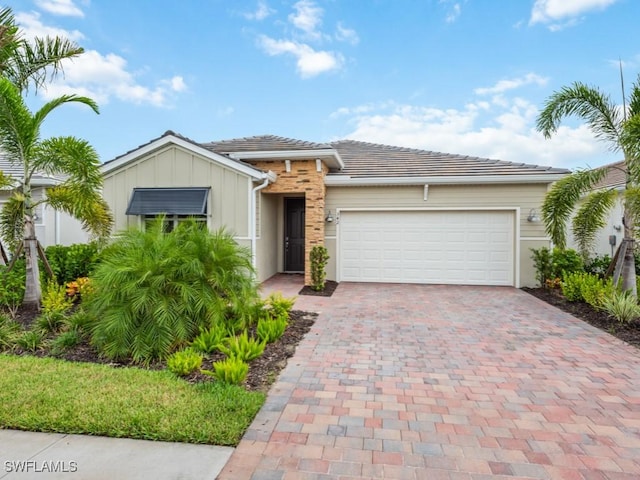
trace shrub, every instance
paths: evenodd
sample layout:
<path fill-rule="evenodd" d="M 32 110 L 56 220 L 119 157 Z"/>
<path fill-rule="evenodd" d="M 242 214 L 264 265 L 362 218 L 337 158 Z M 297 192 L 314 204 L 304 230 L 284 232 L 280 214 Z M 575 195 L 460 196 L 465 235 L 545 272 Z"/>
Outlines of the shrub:
<path fill-rule="evenodd" d="M 34 353 L 43 346 L 45 339 L 45 333 L 37 329 L 23 331 L 16 339 L 16 344 L 21 348 L 26 351 Z"/>
<path fill-rule="evenodd" d="M 80 277 L 75 280 L 65 284 L 66 290 L 66 295 L 75 301 L 90 293 L 92 290 L 92 286 L 89 277 Z"/>
<path fill-rule="evenodd" d="M 281 292 L 272 292 L 262 306 L 263 312 L 265 312 L 268 318 L 273 319 L 281 318 L 288 320 L 290 312 L 294 305 L 296 298 L 284 298 Z"/>
<path fill-rule="evenodd" d="M 249 369 L 249 365 L 240 359 L 235 357 L 229 357 L 224 360 L 215 362 L 213 364 L 213 371 L 207 370 L 200 370 L 204 373 L 212 376 L 219 381 L 227 384 L 238 385 L 242 383 L 247 377 Z"/>
<path fill-rule="evenodd" d="M 215 352 L 223 342 L 227 335 L 224 329 L 220 328 L 211 328 L 206 330 L 201 328 L 200 333 L 191 343 L 191 348 L 201 353 L 208 354 Z"/>
<path fill-rule="evenodd" d="M 628 292 L 614 292 L 611 296 L 605 298 L 602 304 L 603 309 L 621 323 L 628 323 L 640 317 L 640 307 L 638 304 L 636 299 Z"/>
<path fill-rule="evenodd" d="M 65 287 L 60 285 L 53 281 L 50 281 L 46 283 L 42 293 L 42 301 L 41 299 L 42 311 L 46 314 L 62 314 L 68 311 L 72 307 L 73 303 L 71 299 L 67 295 Z"/>
<path fill-rule="evenodd" d="M 174 353 L 167 358 L 167 366 L 168 370 L 178 376 L 186 376 L 198 370 L 202 365 L 203 358 L 201 354 L 191 349 L 185 349 Z"/>
<path fill-rule="evenodd" d="M 271 320 L 266 318 L 259 320 L 256 333 L 259 339 L 268 343 L 272 343 L 278 340 L 285 332 L 287 326 L 287 322 L 284 318 L 279 318 Z"/>
<path fill-rule="evenodd" d="M 161 216 L 143 231 L 131 230 L 121 233 L 112 245 L 105 248 L 101 254 L 101 260 L 92 277 L 94 291 L 83 303 L 96 320 L 92 327 L 92 342 L 107 358 L 118 359 L 130 357 L 137 362 L 147 363 L 156 358 L 166 358 L 172 351 L 192 341 L 202 328 L 210 328 L 213 322 L 225 318 L 226 312 L 241 310 L 241 305 L 253 305 L 258 297 L 252 269 L 250 251 L 237 245 L 229 233 L 222 230 L 211 233 L 199 227 L 195 221 L 181 222 L 171 233 L 163 233 Z"/>
<path fill-rule="evenodd" d="M 63 285 L 80 277 L 87 277 L 98 263 L 98 246 L 96 242 L 92 242 L 87 244 L 75 244 L 68 246 L 56 245 L 45 248 L 45 254 L 50 264 L 56 278 L 59 283 Z"/>
<path fill-rule="evenodd" d="M 607 271 L 610 265 L 612 260 L 609 255 L 604 255 L 602 256 L 597 256 L 585 263 L 585 272 L 593 274 L 603 277 Z"/>
<path fill-rule="evenodd" d="M 264 340 L 261 342 L 249 337 L 246 331 L 239 335 L 227 338 L 224 344 L 219 345 L 219 350 L 230 357 L 235 357 L 246 362 L 250 361 L 258 357 L 263 353 L 266 343 Z"/>
<path fill-rule="evenodd" d="M 14 317 L 23 300 L 25 288 L 25 262 L 22 258 L 15 263 L 11 271 L 8 271 L 7 266 L 0 266 L 0 306 L 4 308 L 13 317 Z"/>
<path fill-rule="evenodd" d="M 547 281 L 562 277 L 566 274 L 581 271 L 583 270 L 583 263 L 582 258 L 575 250 L 569 249 L 564 250 L 557 248 L 551 249 L 544 247 L 537 249 L 531 249 L 534 262 L 534 267 L 536 271 L 536 276 L 540 286 L 546 288 L 548 285 Z"/>
<path fill-rule="evenodd" d="M 561 284 L 561 288 L 563 296 L 570 302 L 576 302 L 583 301 L 582 291 L 583 277 L 587 274 L 576 272 L 574 273 L 565 274 L 565 275 Z"/>
<path fill-rule="evenodd" d="M 319 245 L 315 245 L 312 249 L 310 253 L 312 289 L 318 291 L 324 290 L 325 286 L 326 274 L 325 268 L 330 257 L 329 256 L 326 247 Z"/>
<path fill-rule="evenodd" d="M 614 292 L 613 282 L 612 278 L 606 279 L 602 279 L 595 275 L 585 274 L 581 289 L 582 296 L 585 302 L 597 309 L 602 309 L 605 299 L 612 296 Z"/>

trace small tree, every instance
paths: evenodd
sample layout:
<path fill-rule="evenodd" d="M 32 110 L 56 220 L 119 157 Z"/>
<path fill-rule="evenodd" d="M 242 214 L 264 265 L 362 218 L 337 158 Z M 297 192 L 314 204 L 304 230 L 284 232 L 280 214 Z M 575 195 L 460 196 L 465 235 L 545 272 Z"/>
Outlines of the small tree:
<path fill-rule="evenodd" d="M 577 82 L 551 95 L 537 119 L 537 128 L 548 139 L 557 131 L 562 120 L 570 116 L 575 116 L 585 121 L 597 139 L 605 141 L 613 151 L 621 151 L 624 157 L 624 169 L 626 176 L 623 217 L 625 254 L 619 261 L 623 290 L 632 292 L 633 296 L 637 297 L 635 276 L 634 249 L 636 219 L 640 211 L 640 117 L 640 75 L 632 88 L 629 98 L 624 100 L 625 106 L 621 109 L 605 94 L 596 88 Z M 586 256 L 593 244 L 597 231 L 605 225 L 605 217 L 615 203 L 617 195 L 614 189 L 592 190 L 607 173 L 605 169 L 577 171 L 555 183 L 545 197 L 542 213 L 547 232 L 556 246 L 564 248 L 566 244 L 566 226 L 578 202 L 583 201 L 572 219 L 573 232 L 582 253 Z"/>
<path fill-rule="evenodd" d="M 22 243 L 26 259 L 26 274 L 24 303 L 40 307 L 41 291 L 38 263 L 38 243 L 34 222 L 34 214 L 38 205 L 48 204 L 55 209 L 63 211 L 82 221 L 84 227 L 97 236 L 104 237 L 110 233 L 112 218 L 108 207 L 101 195 L 102 180 L 99 157 L 89 142 L 72 137 L 57 137 L 40 140 L 40 131 L 44 121 L 52 111 L 66 103 L 83 103 L 98 113 L 96 102 L 88 98 L 75 95 L 64 95 L 48 102 L 34 114 L 28 109 L 18 87 L 6 78 L 0 78 L 0 149 L 9 161 L 24 168 L 22 178 L 17 181 L 10 197 L 4 206 L 0 215 L 0 232 L 7 242 L 14 247 Z M 43 198 L 36 198 L 33 193 L 32 178 L 37 172 L 64 178 L 60 184 L 47 189 Z"/>
<path fill-rule="evenodd" d="M 325 272 L 326 265 L 330 257 L 329 256 L 326 247 L 319 245 L 315 245 L 310 252 L 312 289 L 316 291 L 324 290 L 326 278 L 326 270 Z"/>

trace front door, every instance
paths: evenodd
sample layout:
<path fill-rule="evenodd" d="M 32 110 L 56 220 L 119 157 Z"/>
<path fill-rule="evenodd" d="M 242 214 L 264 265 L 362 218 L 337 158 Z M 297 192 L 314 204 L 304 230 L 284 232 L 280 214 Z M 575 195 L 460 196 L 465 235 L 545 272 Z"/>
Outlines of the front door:
<path fill-rule="evenodd" d="M 305 262 L 305 198 L 285 198 L 285 209 L 284 265 L 285 272 L 304 272 Z"/>

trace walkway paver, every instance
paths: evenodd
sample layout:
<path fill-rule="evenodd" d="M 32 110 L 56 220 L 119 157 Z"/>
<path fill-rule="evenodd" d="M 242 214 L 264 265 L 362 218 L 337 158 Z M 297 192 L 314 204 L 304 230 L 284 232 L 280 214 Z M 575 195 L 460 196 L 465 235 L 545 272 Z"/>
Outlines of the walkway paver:
<path fill-rule="evenodd" d="M 480 480 L 492 478 L 519 479 L 615 480 L 640 478 L 640 351 L 519 290 L 510 288 L 342 283 L 332 298 L 300 296 L 295 308 L 323 312 L 271 389 L 269 398 L 218 478 L 226 480 L 343 479 L 362 478 Z M 264 284 L 265 291 L 280 290 L 286 295 L 294 295 L 301 286 L 297 277 L 279 276 Z"/>

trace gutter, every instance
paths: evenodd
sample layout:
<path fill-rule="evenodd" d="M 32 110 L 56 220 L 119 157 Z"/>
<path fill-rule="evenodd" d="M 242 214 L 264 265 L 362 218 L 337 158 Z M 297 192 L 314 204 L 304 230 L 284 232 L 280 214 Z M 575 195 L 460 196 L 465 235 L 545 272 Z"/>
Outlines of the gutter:
<path fill-rule="evenodd" d="M 348 175 L 326 175 L 325 180 L 325 186 L 375 186 L 398 185 L 450 184 L 454 185 L 459 184 L 505 184 L 550 183 L 562 179 L 567 175 L 560 173 L 556 174 L 507 175 L 452 176 L 392 177 L 352 177 Z"/>
<path fill-rule="evenodd" d="M 257 193 L 261 190 L 267 187 L 270 183 L 275 182 L 276 178 L 277 178 L 274 172 L 270 171 L 263 175 L 264 181 L 259 185 L 255 187 L 251 190 L 250 213 L 251 225 L 250 232 L 251 252 L 252 264 L 253 268 L 257 270 L 257 230 L 256 226 L 257 220 L 257 208 L 256 203 Z"/>

